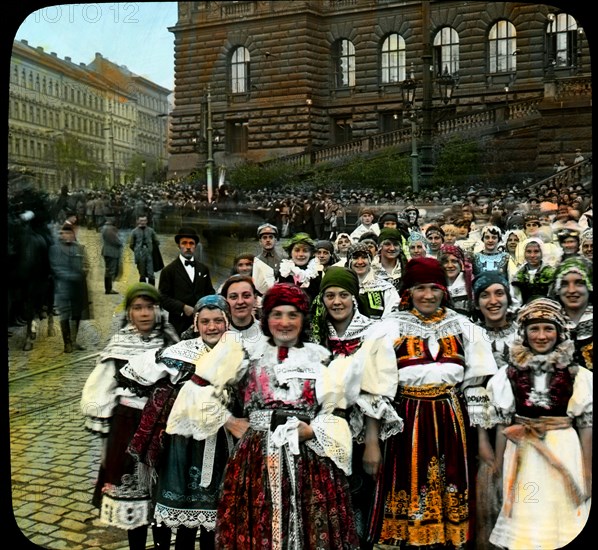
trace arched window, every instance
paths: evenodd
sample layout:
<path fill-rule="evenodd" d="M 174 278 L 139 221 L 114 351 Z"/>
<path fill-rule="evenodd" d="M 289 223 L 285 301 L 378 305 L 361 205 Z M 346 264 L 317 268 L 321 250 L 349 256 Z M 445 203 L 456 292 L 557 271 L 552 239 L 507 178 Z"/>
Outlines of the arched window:
<path fill-rule="evenodd" d="M 570 15 L 564 13 L 560 13 L 550 18 L 547 27 L 547 49 L 548 63 L 555 67 L 571 67 L 577 65 L 577 59 L 578 37 L 582 31 L 581 27 L 578 27 L 576 20 Z"/>
<path fill-rule="evenodd" d="M 346 39 L 341 39 L 335 42 L 333 52 L 333 58 L 335 74 L 335 84 L 337 88 L 355 87 L 355 48 L 352 42 Z"/>
<path fill-rule="evenodd" d="M 455 29 L 448 27 L 442 27 L 436 34 L 433 41 L 434 51 L 434 62 L 436 75 L 442 75 L 445 71 L 452 75 L 458 74 L 459 70 L 459 36 Z"/>
<path fill-rule="evenodd" d="M 516 49 L 516 33 L 514 25 L 510 22 L 506 20 L 500 20 L 491 27 L 489 35 L 489 73 L 511 73 L 516 71 L 516 56 L 514 53 Z"/>
<path fill-rule="evenodd" d="M 405 40 L 397 33 L 392 33 L 384 39 L 381 50 L 381 84 L 387 84 L 396 83 L 405 79 L 406 72 L 405 61 Z"/>
<path fill-rule="evenodd" d="M 250 57 L 249 50 L 244 47 L 238 47 L 233 52 L 231 58 L 231 91 L 233 94 L 238 93 L 248 93 L 250 89 Z"/>

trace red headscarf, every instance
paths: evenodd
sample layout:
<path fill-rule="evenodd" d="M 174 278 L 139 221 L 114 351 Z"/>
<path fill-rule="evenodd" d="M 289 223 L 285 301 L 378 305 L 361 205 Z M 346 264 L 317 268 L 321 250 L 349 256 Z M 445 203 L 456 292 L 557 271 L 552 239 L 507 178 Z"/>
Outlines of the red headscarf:
<path fill-rule="evenodd" d="M 424 284 L 434 284 L 443 290 L 444 294 L 443 301 L 441 305 L 446 306 L 450 301 L 447 288 L 448 284 L 445 272 L 440 263 L 437 259 L 430 257 L 417 257 L 409 260 L 406 266 L 405 273 L 403 277 L 401 292 L 401 300 L 400 309 L 407 309 L 411 307 L 411 288 L 417 285 Z"/>

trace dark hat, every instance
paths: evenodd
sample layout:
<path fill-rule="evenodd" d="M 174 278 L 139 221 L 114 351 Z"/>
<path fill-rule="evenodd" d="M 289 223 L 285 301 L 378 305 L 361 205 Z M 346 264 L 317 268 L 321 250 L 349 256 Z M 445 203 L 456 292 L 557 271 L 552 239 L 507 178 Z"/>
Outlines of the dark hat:
<path fill-rule="evenodd" d="M 353 259 L 354 255 L 359 255 L 359 254 L 367 256 L 371 260 L 373 259 L 371 251 L 367 243 L 363 242 L 359 242 L 351 244 L 347 251 L 347 260 Z"/>
<path fill-rule="evenodd" d="M 409 260 L 406 266 L 405 273 L 403 279 L 401 294 L 406 290 L 416 285 L 434 283 L 446 289 L 448 285 L 445 271 L 440 263 L 437 259 L 429 257 L 417 257 Z"/>
<path fill-rule="evenodd" d="M 361 242 L 370 240 L 377 244 L 378 235 L 373 231 L 367 231 L 360 236 L 358 240 L 360 242 Z"/>
<path fill-rule="evenodd" d="M 396 243 L 400 243 L 404 240 L 401 233 L 398 229 L 388 228 L 384 228 L 380 230 L 380 233 L 377 239 L 377 243 L 379 244 L 386 240 L 389 240 Z"/>
<path fill-rule="evenodd" d="M 319 240 L 315 242 L 315 250 L 324 249 L 330 252 L 330 253 L 334 253 L 334 246 L 332 242 L 328 240 Z"/>
<path fill-rule="evenodd" d="M 387 221 L 393 221 L 398 224 L 398 217 L 397 213 L 393 212 L 385 212 L 380 215 L 378 222 L 380 224 L 382 224 Z"/>
<path fill-rule="evenodd" d="M 139 296 L 143 296 L 158 304 L 160 303 L 160 292 L 152 285 L 147 283 L 139 282 L 130 286 L 127 290 L 125 296 L 125 309 L 129 308 L 133 300 Z"/>
<path fill-rule="evenodd" d="M 511 304 L 512 300 L 509 283 L 507 279 L 502 272 L 489 270 L 488 271 L 484 271 L 474 278 L 473 283 L 473 288 L 475 303 L 478 304 L 481 293 L 493 284 L 498 284 L 503 286 L 507 295 L 508 303 Z"/>
<path fill-rule="evenodd" d="M 425 236 L 428 237 L 433 233 L 435 232 L 440 234 L 443 239 L 444 239 L 445 235 L 444 231 L 440 226 L 432 224 L 427 227 L 425 231 Z"/>
<path fill-rule="evenodd" d="M 308 233 L 301 232 L 296 234 L 285 242 L 282 248 L 290 255 L 291 251 L 296 244 L 304 244 L 310 247 L 315 252 L 315 243 Z"/>
<path fill-rule="evenodd" d="M 180 239 L 184 237 L 187 238 L 193 238 L 196 244 L 200 241 L 200 237 L 194 229 L 190 227 L 182 227 L 175 236 L 174 239 L 177 244 L 179 244 Z"/>
<path fill-rule="evenodd" d="M 263 298 L 262 305 L 263 314 L 262 321 L 262 325 L 267 324 L 267 318 L 274 307 L 285 305 L 292 305 L 305 315 L 309 314 L 310 306 L 309 298 L 303 290 L 294 284 L 286 283 L 276 283 L 266 292 Z"/>
<path fill-rule="evenodd" d="M 375 213 L 373 208 L 368 206 L 363 206 L 365 207 L 362 207 L 359 213 L 359 217 L 360 217 L 365 214 L 369 214 L 373 216 L 375 216 Z"/>
<path fill-rule="evenodd" d="M 350 269 L 339 266 L 331 266 L 325 273 L 320 285 L 320 291 L 321 293 L 327 288 L 334 286 L 342 288 L 346 290 L 356 297 L 359 297 L 359 282 L 357 274 Z"/>

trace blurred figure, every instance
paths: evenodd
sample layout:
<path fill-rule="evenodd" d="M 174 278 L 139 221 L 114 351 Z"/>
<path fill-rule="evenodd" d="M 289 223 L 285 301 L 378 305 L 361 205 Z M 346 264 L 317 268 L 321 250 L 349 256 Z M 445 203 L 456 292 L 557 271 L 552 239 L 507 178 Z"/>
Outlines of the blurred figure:
<path fill-rule="evenodd" d="M 593 262 L 593 229 L 590 227 L 583 231 L 580 237 L 580 247 L 582 256 L 591 262 Z"/>
<path fill-rule="evenodd" d="M 119 294 L 113 288 L 113 282 L 117 280 L 120 276 L 122 267 L 121 263 L 123 243 L 116 225 L 114 216 L 110 214 L 106 216 L 105 221 L 101 229 L 102 247 L 102 255 L 105 263 L 104 282 L 105 294 Z"/>
<path fill-rule="evenodd" d="M 153 255 L 154 246 L 159 247 L 159 241 L 157 235 L 153 229 L 148 226 L 148 219 L 146 215 L 142 215 L 137 218 L 137 226 L 132 230 L 129 242 L 129 248 L 133 251 L 135 261 L 139 274 L 139 281 L 155 285 L 155 279 Z"/>
<path fill-rule="evenodd" d="M 77 342 L 77 338 L 81 320 L 91 319 L 90 300 L 87 282 L 87 275 L 89 271 L 89 265 L 85 247 L 77 241 L 73 227 L 69 225 L 64 225 L 59 232 L 58 242 L 52 245 L 49 250 L 50 263 L 55 283 L 55 304 L 58 310 L 64 346 L 64 353 L 70 353 L 74 350 L 85 350 L 83 346 Z"/>

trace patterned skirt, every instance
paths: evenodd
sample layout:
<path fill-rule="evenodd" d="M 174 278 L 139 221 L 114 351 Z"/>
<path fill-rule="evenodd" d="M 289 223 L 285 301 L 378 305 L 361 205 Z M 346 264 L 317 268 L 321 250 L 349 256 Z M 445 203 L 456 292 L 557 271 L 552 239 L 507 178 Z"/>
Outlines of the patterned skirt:
<path fill-rule="evenodd" d="M 461 549 L 471 537 L 475 490 L 475 457 L 478 449 L 469 447 L 477 443 L 477 439 L 471 430 L 466 408 L 462 400 L 452 388 L 431 385 L 417 388 L 400 388 L 395 405 L 398 413 L 404 419 L 404 430 L 386 442 L 383 459 L 385 472 L 378 479 L 374 504 L 370 521 L 370 540 L 381 544 L 422 546 L 443 545 Z"/>
<path fill-rule="evenodd" d="M 105 524 L 127 530 L 149 524 L 151 519 L 150 478 L 147 468 L 127 453 L 127 448 L 139 424 L 141 416 L 141 410 L 119 404 L 114 410 L 105 449 L 105 456 L 100 467 L 92 502 L 95 506 L 100 508 L 100 520 Z"/>
<path fill-rule="evenodd" d="M 300 454 L 290 457 L 282 451 L 276 456 L 267 453 L 268 432 L 249 429 L 236 447 L 230 459 L 225 472 L 222 495 L 219 502 L 216 532 L 216 547 L 220 549 L 305 550 L 343 550 L 358 549 L 359 545 L 351 506 L 349 486 L 345 475 L 329 458 L 319 456 L 304 444 L 300 444 Z"/>
<path fill-rule="evenodd" d="M 175 528 L 182 526 L 189 528 L 203 527 L 209 530 L 214 530 L 216 521 L 216 510 L 225 465 L 232 447 L 232 438 L 222 428 L 216 435 L 206 440 L 197 441 L 190 437 L 165 434 L 165 449 L 159 470 L 156 491 L 155 517 L 157 524 L 164 524 L 168 527 Z"/>

